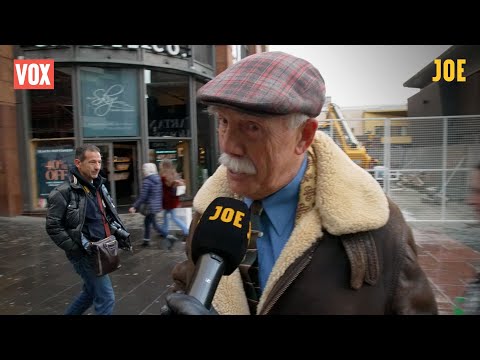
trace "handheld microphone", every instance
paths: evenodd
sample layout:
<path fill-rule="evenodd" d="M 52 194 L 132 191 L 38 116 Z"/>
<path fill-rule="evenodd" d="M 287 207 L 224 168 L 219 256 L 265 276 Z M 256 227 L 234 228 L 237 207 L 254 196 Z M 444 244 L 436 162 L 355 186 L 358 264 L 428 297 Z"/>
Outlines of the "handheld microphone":
<path fill-rule="evenodd" d="M 192 259 L 195 264 L 195 271 L 187 293 L 200 301 L 206 308 L 210 310 L 212 300 L 219 282 L 223 275 L 230 275 L 239 266 L 245 255 L 250 234 L 250 211 L 246 204 L 239 200 L 225 197 L 218 197 L 212 201 L 200 219 L 193 235 L 191 246 Z"/>

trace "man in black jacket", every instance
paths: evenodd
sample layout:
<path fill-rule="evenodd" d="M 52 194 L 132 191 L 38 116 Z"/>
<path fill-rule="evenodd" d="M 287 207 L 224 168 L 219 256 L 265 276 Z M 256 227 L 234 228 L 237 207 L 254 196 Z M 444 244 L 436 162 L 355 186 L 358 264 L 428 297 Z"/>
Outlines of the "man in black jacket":
<path fill-rule="evenodd" d="M 54 189 L 49 195 L 46 223 L 46 231 L 57 246 L 64 250 L 68 259 L 73 265 L 76 272 L 80 275 L 84 282 L 82 291 L 66 310 L 65 315 L 82 315 L 93 303 L 96 314 L 108 315 L 112 314 L 115 301 L 114 292 L 109 275 L 97 276 L 95 272 L 94 259 L 89 243 L 106 238 L 112 234 L 116 235 L 120 248 L 129 248 L 129 237 L 122 238 L 118 233 L 128 235 L 120 218 L 104 185 L 105 179 L 99 175 L 102 160 L 99 148 L 91 144 L 84 144 L 76 149 L 75 158 L 75 167 L 71 168 L 68 180 Z"/>

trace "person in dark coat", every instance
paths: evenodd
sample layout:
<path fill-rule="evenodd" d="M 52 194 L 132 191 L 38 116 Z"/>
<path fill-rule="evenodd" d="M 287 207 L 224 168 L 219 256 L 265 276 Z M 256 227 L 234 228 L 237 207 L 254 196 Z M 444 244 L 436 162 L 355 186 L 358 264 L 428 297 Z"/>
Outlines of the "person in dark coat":
<path fill-rule="evenodd" d="M 162 185 L 156 164 L 152 163 L 145 163 L 142 167 L 142 171 L 144 177 L 140 193 L 137 199 L 129 210 L 130 213 L 134 213 L 143 206 L 143 212 L 145 216 L 144 221 L 144 237 L 142 245 L 145 247 L 150 245 L 150 229 L 152 225 L 161 237 L 166 237 L 168 234 L 164 232 L 159 224 L 156 222 L 156 215 L 162 211 L 162 198 L 163 194 Z"/>
<path fill-rule="evenodd" d="M 106 180 L 99 174 L 102 162 L 100 150 L 97 146 L 90 144 L 84 144 L 76 149 L 74 162 L 75 166 L 70 169 L 68 180 L 51 191 L 48 197 L 48 207 L 46 219 L 46 231 L 57 246 L 64 250 L 68 259 L 84 282 L 81 292 L 68 307 L 65 313 L 67 315 L 81 315 L 93 304 L 96 315 L 112 315 L 115 303 L 114 291 L 109 275 L 96 276 L 95 269 L 94 256 L 89 243 L 103 239 L 114 233 L 110 227 L 113 223 L 116 228 L 127 231 L 117 212 L 110 196 L 105 186 Z M 125 250 L 131 250 L 130 239 L 118 237 L 119 247 Z"/>
<path fill-rule="evenodd" d="M 215 311 L 219 314 L 283 315 L 362 314 L 438 314 L 438 308 L 430 283 L 419 264 L 414 237 L 399 208 L 385 194 L 373 177 L 349 158 L 328 135 L 317 131 L 317 120 L 325 101 L 325 83 L 319 71 L 307 61 L 282 52 L 267 52 L 248 56 L 228 68 L 198 90 L 197 99 L 206 105 L 218 124 L 218 137 L 221 151 L 220 166 L 198 191 L 193 202 L 193 215 L 186 247 L 187 259 L 173 268 L 174 285 L 166 299 L 166 313 L 205 315 Z M 257 260 L 247 257 L 234 272 L 220 280 L 212 302 L 213 308 L 207 308 L 194 297 L 184 293 L 192 283 L 195 267 L 191 253 L 193 235 L 201 215 L 216 197 L 230 197 L 243 200 L 260 220 L 253 223 L 249 245 Z"/>

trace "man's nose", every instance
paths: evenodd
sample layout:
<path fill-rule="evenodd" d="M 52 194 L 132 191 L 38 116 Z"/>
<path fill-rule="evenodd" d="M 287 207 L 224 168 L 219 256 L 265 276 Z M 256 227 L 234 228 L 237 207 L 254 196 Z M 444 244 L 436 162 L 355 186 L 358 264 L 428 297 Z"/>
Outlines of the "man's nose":
<path fill-rule="evenodd" d="M 233 127 L 229 127 L 221 137 L 220 146 L 221 144 L 221 150 L 226 153 L 230 155 L 241 156 L 245 155 L 243 148 L 241 135 L 239 131 Z"/>

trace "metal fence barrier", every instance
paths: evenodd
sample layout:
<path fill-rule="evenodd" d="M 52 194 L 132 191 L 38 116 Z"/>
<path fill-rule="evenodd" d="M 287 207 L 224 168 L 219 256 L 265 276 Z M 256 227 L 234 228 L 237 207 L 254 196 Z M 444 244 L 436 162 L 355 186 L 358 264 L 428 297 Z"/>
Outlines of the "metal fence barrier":
<path fill-rule="evenodd" d="M 386 194 L 399 205 L 407 221 L 442 221 L 477 222 L 476 216 L 472 208 L 467 203 L 469 192 L 469 178 L 472 170 L 480 160 L 480 115 L 474 116 L 382 118 L 346 119 L 343 123 L 344 128 L 348 126 L 350 131 L 342 131 L 337 119 L 320 120 L 319 129 L 330 135 L 351 158 L 355 158 L 354 152 L 361 150 L 374 159 L 366 169 L 372 174 L 383 187 Z M 361 161 L 357 158 L 355 162 L 361 166 Z"/>

